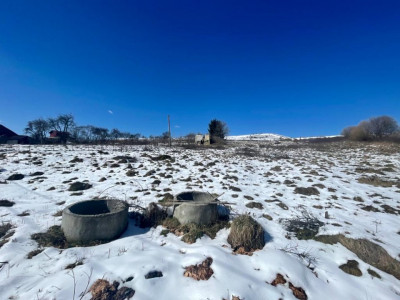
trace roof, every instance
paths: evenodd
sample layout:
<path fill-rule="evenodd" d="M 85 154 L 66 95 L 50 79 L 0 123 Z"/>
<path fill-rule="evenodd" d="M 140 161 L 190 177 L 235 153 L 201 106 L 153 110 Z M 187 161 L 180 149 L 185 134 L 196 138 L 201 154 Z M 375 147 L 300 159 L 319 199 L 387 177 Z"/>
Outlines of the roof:
<path fill-rule="evenodd" d="M 9 137 L 18 136 L 18 134 L 17 134 L 6 127 L 0 124 L 0 136 L 4 136 Z"/>

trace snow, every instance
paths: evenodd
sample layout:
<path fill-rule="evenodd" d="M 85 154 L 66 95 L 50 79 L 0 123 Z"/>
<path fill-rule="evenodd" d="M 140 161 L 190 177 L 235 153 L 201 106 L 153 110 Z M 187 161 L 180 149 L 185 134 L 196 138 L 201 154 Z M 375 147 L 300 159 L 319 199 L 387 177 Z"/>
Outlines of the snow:
<path fill-rule="evenodd" d="M 251 134 L 247 135 L 227 136 L 226 138 L 227 140 L 236 141 L 272 141 L 284 139 L 291 139 L 291 138 L 277 134 L 267 133 L 263 133 L 261 134 Z"/>
<path fill-rule="evenodd" d="M 299 240 L 295 237 L 287 238 L 287 232 L 279 220 L 298 216 L 300 204 L 325 224 L 320 229 L 320 234 L 342 233 L 349 237 L 369 239 L 384 247 L 390 255 L 398 259 L 400 251 L 400 216 L 384 213 L 380 206 L 385 203 L 399 210 L 400 187 L 378 187 L 360 183 L 356 180 L 366 174 L 357 173 L 356 168 L 387 169 L 381 177 L 399 182 L 400 151 L 389 146 L 369 144 L 356 147 L 342 143 L 324 148 L 319 145 L 304 147 L 283 142 L 275 147 L 255 144 L 258 156 L 239 155 L 238 147 L 230 147 L 224 150 L 210 149 L 191 150 L 180 148 L 129 146 L 34 146 L 0 145 L 0 181 L 17 172 L 26 175 L 24 179 L 0 185 L 0 198 L 16 202 L 13 207 L 0 207 L 1 221 L 13 223 L 15 234 L 0 249 L 0 262 L 9 262 L 0 268 L 0 299 L 74 299 L 90 299 L 90 293 L 80 295 L 99 277 L 135 289 L 134 299 L 231 299 L 233 295 L 245 299 L 296 299 L 288 287 L 280 285 L 276 287 L 269 284 L 280 273 L 297 287 L 302 287 L 310 299 L 400 299 L 400 280 L 369 265 L 340 244 L 328 245 L 312 240 Z M 250 256 L 233 254 L 227 239 L 229 229 L 220 230 L 215 239 L 204 236 L 193 244 L 187 244 L 171 233 L 165 237 L 160 234 L 164 227 L 141 229 L 131 219 L 127 230 L 120 238 L 105 244 L 89 247 L 76 247 L 62 250 L 50 247 L 31 259 L 26 258 L 27 253 L 39 247 L 30 237 L 33 233 L 44 232 L 49 226 L 61 224 L 61 218 L 52 215 L 67 205 L 83 200 L 91 199 L 99 195 L 120 199 L 145 207 L 151 202 L 157 202 L 169 187 L 173 195 L 191 189 L 220 194 L 219 200 L 232 204 L 232 217 L 238 214 L 249 213 L 258 221 L 267 233 L 268 240 L 264 248 Z M 209 256 L 213 258 L 214 275 L 208 281 L 196 281 L 183 275 L 185 266 L 199 263 Z M 127 163 L 120 163 L 120 167 L 110 167 L 116 155 L 127 155 L 138 158 L 131 166 L 140 173 L 134 177 L 125 176 Z M 87 180 L 94 187 L 84 191 L 82 196 L 71 196 L 66 181 L 75 177 L 80 181 Z M 294 187 L 282 183 L 286 180 L 292 180 L 296 186 L 306 187 L 321 183 L 319 196 L 305 196 L 294 193 Z M 345 273 L 337 267 L 350 259 L 358 260 L 363 276 L 355 277 Z M 307 251 L 316 258 L 314 271 L 307 267 L 307 263 L 297 256 L 281 250 L 285 248 Z M 243 196 L 250 196 L 263 205 L 263 209 L 250 209 L 244 205 L 250 201 Z M 150 158 L 162 154 L 172 155 L 176 162 L 154 161 Z M 144 275 L 153 270 L 161 271 L 164 277 L 145 279 Z M 374 205 L 382 212 L 361 210 L 361 205 Z M 28 175 L 38 171 L 45 172 L 42 179 L 31 181 L 34 177 Z M 72 270 L 65 270 L 65 266 L 80 260 L 84 262 Z M 288 210 L 283 209 L 274 202 L 264 200 L 279 200 L 288 206 Z M 380 274 L 381 280 L 368 274 L 369 267 Z M 364 198 L 364 203 L 353 201 L 355 195 Z M 155 176 L 144 176 L 150 170 L 156 170 Z M 69 163 L 76 157 L 82 158 L 83 162 Z M 274 220 L 268 221 L 262 214 L 269 214 Z M 240 188 L 241 192 L 231 191 L 230 186 Z M 31 215 L 22 217 L 17 215 L 26 211 Z M 162 180 L 160 185 L 151 184 L 156 179 Z M 270 170 L 279 165 L 283 171 Z M 323 218 L 327 210 L 331 218 Z M 108 179 L 103 182 L 98 181 L 103 177 Z M 132 275 L 134 280 L 125 282 Z M 182 181 L 189 177 L 192 181 Z"/>

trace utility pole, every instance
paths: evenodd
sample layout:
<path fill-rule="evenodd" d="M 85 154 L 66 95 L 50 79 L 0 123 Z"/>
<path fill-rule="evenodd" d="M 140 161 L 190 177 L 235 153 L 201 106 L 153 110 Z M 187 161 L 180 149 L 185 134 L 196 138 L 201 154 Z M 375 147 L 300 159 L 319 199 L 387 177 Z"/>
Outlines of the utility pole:
<path fill-rule="evenodd" d="M 169 147 L 171 147 L 171 132 L 170 121 L 170 117 L 168 114 L 168 125 L 169 139 Z"/>

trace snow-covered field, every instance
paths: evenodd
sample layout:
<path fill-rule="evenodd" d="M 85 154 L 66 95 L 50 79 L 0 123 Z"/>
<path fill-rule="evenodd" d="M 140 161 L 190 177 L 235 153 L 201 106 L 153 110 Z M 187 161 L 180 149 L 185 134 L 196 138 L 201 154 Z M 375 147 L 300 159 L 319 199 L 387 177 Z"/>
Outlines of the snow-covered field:
<path fill-rule="evenodd" d="M 309 299 L 400 299 L 400 280 L 368 264 L 340 244 L 329 245 L 313 240 L 300 240 L 286 231 L 281 219 L 290 219 L 299 215 L 302 207 L 325 224 L 319 229 L 319 234 L 333 234 L 340 233 L 353 238 L 365 238 L 383 247 L 394 258 L 399 259 L 400 247 L 400 147 L 392 145 L 337 143 L 306 145 L 290 142 L 278 144 L 251 144 L 237 146 L 231 145 L 226 149 L 193 149 L 139 146 L 114 147 L 110 146 L 14 146 L 0 145 L 0 183 L 16 172 L 25 175 L 23 179 L 0 184 L 0 199 L 16 202 L 12 207 L 0 207 L 1 224 L 11 223 L 15 232 L 0 249 L 0 299 L 74 299 L 91 299 L 90 293 L 84 293 L 95 280 L 103 278 L 135 290 L 134 299 L 297 299 L 287 285 L 270 285 L 279 272 L 295 286 L 303 288 Z M 229 229 L 221 229 L 214 240 L 206 236 L 189 245 L 173 234 L 160 235 L 163 227 L 140 229 L 132 219 L 127 230 L 118 240 L 97 246 L 60 249 L 49 247 L 29 260 L 27 254 L 39 247 L 31 238 L 32 234 L 45 231 L 51 226 L 61 224 L 61 216 L 53 216 L 66 206 L 75 202 L 102 196 L 124 200 L 145 207 L 150 203 L 160 201 L 167 192 L 174 194 L 188 190 L 197 190 L 220 194 L 219 200 L 232 206 L 232 218 L 239 214 L 250 214 L 265 229 L 267 240 L 265 247 L 251 256 L 234 254 L 227 240 Z M 214 274 L 209 280 L 199 281 L 183 276 L 184 267 L 202 262 L 206 257 L 211 257 Z M 363 276 L 357 277 L 344 272 L 338 267 L 349 260 L 357 260 Z M 76 196 L 67 190 L 73 181 L 88 181 L 93 187 Z M 358 178 L 373 176 L 395 183 L 391 186 L 383 187 L 359 182 Z M 139 159 L 130 165 L 139 173 L 132 177 L 126 175 L 128 163 L 112 159 L 119 155 L 127 155 Z M 310 196 L 295 193 L 295 187 L 316 187 L 320 194 Z M 150 158 L 167 153 L 176 161 L 155 161 Z M 145 279 L 145 275 L 152 270 L 162 271 L 163 277 Z M 245 207 L 248 202 L 259 202 L 262 209 Z M 380 275 L 380 279 L 370 275 L 367 269 L 372 269 Z M 388 213 L 381 205 L 389 205 L 395 212 Z M 66 265 L 82 262 L 72 269 L 66 269 Z M 44 172 L 43 176 L 29 176 L 35 172 Z M 294 253 L 308 253 L 304 258 Z M 83 161 L 70 162 L 77 157 Z"/>

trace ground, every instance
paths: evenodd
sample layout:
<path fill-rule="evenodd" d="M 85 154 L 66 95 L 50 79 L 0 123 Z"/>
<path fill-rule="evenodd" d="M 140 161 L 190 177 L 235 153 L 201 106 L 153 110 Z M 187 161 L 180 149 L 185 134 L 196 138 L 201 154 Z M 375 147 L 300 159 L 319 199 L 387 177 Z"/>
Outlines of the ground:
<path fill-rule="evenodd" d="M 400 246 L 400 145 L 375 143 L 287 141 L 273 142 L 241 142 L 235 141 L 224 147 L 187 149 L 183 147 L 117 146 L 82 146 L 76 145 L 58 146 L 0 145 L 0 200 L 7 200 L 0 208 L 1 225 L 5 232 L 0 239 L 0 299 L 90 299 L 89 287 L 99 278 L 136 290 L 132 299 L 296 299 L 294 288 L 304 292 L 309 299 L 400 299 L 400 280 L 370 265 L 339 243 L 329 245 L 288 231 L 287 221 L 301 217 L 304 212 L 321 222 L 318 235 L 342 234 L 350 238 L 365 238 L 381 246 L 394 258 L 399 260 Z M 179 236 L 166 232 L 164 227 L 138 228 L 132 218 L 125 233 L 115 241 L 95 246 L 60 249 L 52 247 L 40 247 L 30 236 L 61 223 L 61 212 L 64 207 L 78 201 L 101 197 L 116 198 L 137 206 L 147 207 L 150 203 L 187 190 L 205 191 L 219 195 L 219 200 L 231 209 L 231 219 L 241 214 L 249 214 L 264 228 L 266 243 L 264 248 L 249 255 L 235 254 L 227 241 L 230 228 L 221 229 L 214 239 L 204 236 L 191 245 L 183 242 Z M 213 273 L 208 280 L 198 280 L 184 276 L 186 266 L 202 264 L 210 256 Z M 362 276 L 352 276 L 338 267 L 355 260 Z M 84 190 L 69 190 L 73 182 L 87 183 Z M 144 277 L 152 271 L 161 272 L 162 276 L 149 279 Z M 271 284 L 277 277 L 277 273 L 285 279 L 285 284 Z M 6 180 L 15 173 L 25 175 L 17 180 Z"/>

